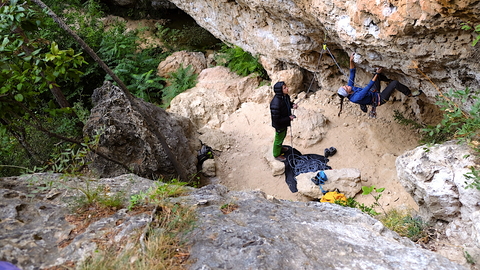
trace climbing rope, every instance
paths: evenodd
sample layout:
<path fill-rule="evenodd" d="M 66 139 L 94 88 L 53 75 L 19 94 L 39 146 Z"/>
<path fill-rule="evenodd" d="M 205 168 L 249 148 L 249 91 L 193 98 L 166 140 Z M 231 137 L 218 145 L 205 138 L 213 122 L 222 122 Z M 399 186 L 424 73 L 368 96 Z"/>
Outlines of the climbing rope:
<path fill-rule="evenodd" d="M 320 56 L 317 62 L 317 70 L 318 68 L 321 60 L 325 52 L 328 52 L 329 55 L 332 59 L 334 63 L 342 74 L 342 75 L 346 77 L 347 82 L 352 82 L 352 85 L 359 87 L 360 86 L 350 79 L 349 75 L 345 73 L 343 69 L 340 66 L 333 54 L 330 50 L 325 42 L 324 41 L 320 55 Z M 317 72 L 313 72 L 313 76 L 309 86 L 306 92 L 305 97 L 309 92 L 312 86 L 315 79 L 318 81 L 319 80 L 317 76 L 318 70 Z M 303 99 L 303 98 L 298 100 L 297 104 L 299 104 Z M 325 37 L 325 41 L 327 36 L 325 32 Z"/>
<path fill-rule="evenodd" d="M 332 167 L 328 166 L 326 162 L 321 161 L 321 160 L 302 155 L 298 155 L 293 153 L 289 156 L 288 155 L 288 161 L 290 166 L 293 170 L 295 176 L 302 174 L 302 173 L 313 172 L 321 170 L 330 170 L 331 168 Z"/>

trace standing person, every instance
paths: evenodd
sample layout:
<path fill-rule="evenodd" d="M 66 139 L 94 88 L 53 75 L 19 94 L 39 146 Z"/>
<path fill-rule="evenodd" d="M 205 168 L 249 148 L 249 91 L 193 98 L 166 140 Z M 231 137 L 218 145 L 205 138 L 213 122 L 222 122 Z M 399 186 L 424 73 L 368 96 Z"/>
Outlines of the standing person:
<path fill-rule="evenodd" d="M 292 114 L 292 108 L 296 110 L 297 105 L 290 101 L 290 97 L 288 94 L 288 88 L 286 84 L 282 81 L 275 83 L 273 88 L 275 95 L 272 100 L 270 104 L 270 108 L 272 123 L 272 125 L 275 129 L 275 137 L 273 145 L 273 156 L 278 160 L 283 162 L 287 159 L 282 155 L 282 152 L 286 152 L 288 148 L 282 146 L 282 145 L 287 133 L 287 127 L 290 126 L 292 120 L 296 118 L 296 116 Z"/>
<path fill-rule="evenodd" d="M 374 118 L 376 117 L 376 107 L 386 103 L 393 92 L 396 89 L 408 97 L 415 97 L 420 95 L 423 91 L 419 90 L 412 93 L 410 89 L 396 80 L 389 80 L 386 76 L 382 74 L 382 68 L 378 68 L 368 85 L 363 88 L 354 86 L 355 75 L 356 71 L 355 65 L 353 61 L 354 53 L 350 56 L 350 75 L 348 84 L 340 87 L 337 92 L 341 99 L 340 109 L 338 116 L 340 115 L 342 109 L 344 97 L 347 97 L 350 101 L 361 105 L 362 111 L 367 112 L 367 108 L 366 105 L 371 105 L 372 109 L 370 116 Z M 380 81 L 387 81 L 389 83 L 384 90 L 380 92 Z"/>

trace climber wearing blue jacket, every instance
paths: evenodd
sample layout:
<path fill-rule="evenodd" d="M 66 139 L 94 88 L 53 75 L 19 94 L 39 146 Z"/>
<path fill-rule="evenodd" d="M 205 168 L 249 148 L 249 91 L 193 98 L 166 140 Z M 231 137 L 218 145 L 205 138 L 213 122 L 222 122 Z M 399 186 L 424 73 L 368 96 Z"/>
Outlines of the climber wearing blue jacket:
<path fill-rule="evenodd" d="M 395 89 L 396 89 L 407 96 L 412 97 L 418 96 L 422 93 L 421 89 L 412 93 L 410 89 L 396 80 L 389 80 L 386 76 L 382 74 L 382 68 L 378 68 L 368 85 L 363 88 L 357 87 L 354 85 L 356 69 L 353 61 L 354 55 L 353 53 L 350 58 L 350 74 L 348 84 L 340 87 L 337 92 L 341 99 L 341 103 L 339 116 L 341 112 L 343 103 L 343 98 L 347 97 L 350 101 L 361 105 L 362 111 L 367 112 L 367 108 L 366 105 L 372 105 L 372 110 L 370 114 L 371 117 L 376 117 L 376 107 L 386 103 Z M 380 92 L 380 82 L 382 81 L 390 82 L 389 83 L 386 88 Z"/>

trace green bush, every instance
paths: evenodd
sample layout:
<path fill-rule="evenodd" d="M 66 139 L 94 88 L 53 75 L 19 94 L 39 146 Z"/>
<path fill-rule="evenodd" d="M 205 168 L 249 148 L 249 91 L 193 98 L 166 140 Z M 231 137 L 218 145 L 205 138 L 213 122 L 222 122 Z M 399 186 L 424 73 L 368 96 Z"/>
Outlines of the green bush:
<path fill-rule="evenodd" d="M 467 180 L 465 184 L 467 185 L 466 188 L 475 188 L 478 190 L 480 190 L 480 170 L 478 170 L 474 167 L 470 167 L 471 171 L 465 174 L 464 175 Z M 470 181 L 472 182 L 469 182 Z"/>
<path fill-rule="evenodd" d="M 241 76 L 247 76 L 253 73 L 262 78 L 267 79 L 267 74 L 263 67 L 259 62 L 257 58 L 253 56 L 248 52 L 237 46 L 229 46 L 225 43 L 219 53 L 215 58 L 218 65 L 226 66 L 232 71 L 236 73 Z"/>
<path fill-rule="evenodd" d="M 397 232 L 401 236 L 410 238 L 412 241 L 416 242 L 421 239 L 425 239 L 425 237 L 428 237 L 428 230 L 429 226 L 418 217 L 413 217 L 409 211 L 404 211 L 396 209 L 392 209 L 387 212 L 387 214 L 379 218 L 383 225 L 393 231 Z"/>
<path fill-rule="evenodd" d="M 347 201 L 339 200 L 335 201 L 335 204 L 337 204 L 348 207 L 361 209 L 360 210 L 363 212 L 370 215 L 371 216 L 376 216 L 380 214 L 375 209 L 376 207 L 380 207 L 383 211 L 385 213 L 383 206 L 379 203 L 379 199 L 380 199 L 385 188 L 377 188 L 374 185 L 370 186 L 362 186 L 362 195 L 370 195 L 374 198 L 375 202 L 371 205 L 366 205 L 362 203 L 360 203 L 353 198 L 347 198 Z"/>
<path fill-rule="evenodd" d="M 465 143 L 478 142 L 480 139 L 480 103 L 478 99 L 477 93 L 475 93 L 468 88 L 464 90 L 450 91 L 444 94 L 443 98 L 438 100 L 436 103 L 444 113 L 442 121 L 438 124 L 434 126 L 428 126 L 422 130 L 424 135 L 423 142 L 428 143 L 442 143 L 451 139 L 457 139 L 459 143 Z M 480 147 L 476 144 L 471 144 L 476 151 L 480 153 Z M 463 106 L 468 106 L 464 109 L 454 101 L 456 100 Z M 473 104 L 469 106 L 466 104 Z"/>
<path fill-rule="evenodd" d="M 194 73 L 193 67 L 190 65 L 185 68 L 181 65 L 176 71 L 169 74 L 170 77 L 167 80 L 169 85 L 163 89 L 162 97 L 163 101 L 162 107 L 167 108 L 170 104 L 171 101 L 174 97 L 188 89 L 193 88 L 197 82 L 198 74 Z"/>
<path fill-rule="evenodd" d="M 20 122 L 16 124 L 12 124 L 7 127 L 12 131 L 7 133 L 6 127 L 0 127 L 0 165 L 0 177 L 18 175 L 25 173 L 31 170 L 35 167 L 42 167 L 49 163 L 53 153 L 60 152 L 67 145 L 57 138 L 51 137 L 34 127 Z M 78 119 L 67 114 L 58 114 L 54 117 L 50 116 L 37 116 L 47 130 L 61 135 L 66 137 L 77 138 L 81 138 L 82 134 L 81 125 L 79 125 Z M 11 134 L 16 134 L 17 139 Z"/>

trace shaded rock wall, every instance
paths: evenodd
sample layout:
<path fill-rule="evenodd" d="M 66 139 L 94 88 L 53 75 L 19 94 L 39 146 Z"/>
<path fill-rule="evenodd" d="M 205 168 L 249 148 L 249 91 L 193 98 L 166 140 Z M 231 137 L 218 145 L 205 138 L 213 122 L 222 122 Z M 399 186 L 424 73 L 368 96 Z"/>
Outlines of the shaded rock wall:
<path fill-rule="evenodd" d="M 461 30 L 461 23 L 469 21 L 478 23 L 478 16 L 480 12 L 480 0 L 468 0 L 452 2 L 442 1 L 365 1 L 340 1 L 298 0 L 283 1 L 265 0 L 194 0 L 171 0 L 174 4 L 194 18 L 198 24 L 223 41 L 235 44 L 252 53 L 262 56 L 282 69 L 278 62 L 283 62 L 283 66 L 295 65 L 311 72 L 318 72 L 318 86 L 333 90 L 344 83 L 337 78 L 341 73 L 334 62 L 328 55 L 328 50 L 334 55 L 337 63 L 347 72 L 348 55 L 355 51 L 358 55 L 356 59 L 357 67 L 369 71 L 378 66 L 384 67 L 384 72 L 390 77 L 400 80 L 414 89 L 422 88 L 430 98 L 439 93 L 435 87 L 423 74 L 427 75 L 440 90 L 472 88 L 479 89 L 480 76 L 478 47 L 471 47 L 473 36 L 471 32 Z M 358 72 L 357 82 L 368 81 L 371 75 Z M 321 57 L 324 43 L 327 43 L 327 52 Z"/>

